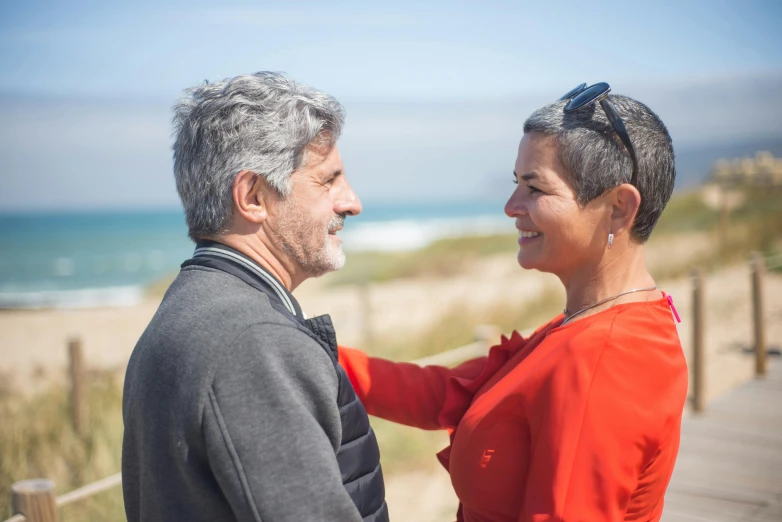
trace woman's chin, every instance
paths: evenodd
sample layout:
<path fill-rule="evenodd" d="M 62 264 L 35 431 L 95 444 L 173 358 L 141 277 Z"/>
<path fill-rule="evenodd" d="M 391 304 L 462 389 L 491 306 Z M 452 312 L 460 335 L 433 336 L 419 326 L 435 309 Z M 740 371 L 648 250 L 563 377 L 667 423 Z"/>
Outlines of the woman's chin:
<path fill-rule="evenodd" d="M 527 270 L 536 269 L 540 270 L 541 266 L 540 259 L 536 256 L 531 256 L 520 250 L 517 256 L 518 263 L 522 268 Z"/>

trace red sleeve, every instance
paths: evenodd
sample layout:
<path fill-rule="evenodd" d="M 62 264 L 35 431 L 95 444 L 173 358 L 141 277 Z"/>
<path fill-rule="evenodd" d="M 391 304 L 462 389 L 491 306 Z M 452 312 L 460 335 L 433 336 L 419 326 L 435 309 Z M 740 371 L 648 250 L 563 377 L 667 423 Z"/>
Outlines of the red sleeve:
<path fill-rule="evenodd" d="M 339 346 L 339 362 L 346 371 L 357 394 L 363 403 L 368 413 L 391 421 L 423 429 L 433 430 L 446 428 L 438 418 L 445 405 L 448 394 L 448 381 L 452 378 L 470 379 L 480 374 L 486 364 L 486 357 L 470 360 L 452 369 L 440 366 L 432 366 L 420 367 L 416 364 L 395 362 L 369 356 L 358 350 Z"/>
<path fill-rule="evenodd" d="M 638 386 L 634 373 L 640 369 L 634 364 L 630 364 L 605 344 L 605 340 L 596 349 L 565 356 L 558 361 L 553 371 L 544 377 L 534 397 L 525 404 L 530 424 L 532 454 L 520 522 L 552 522 L 623 521 L 631 495 L 637 486 L 644 462 L 649 462 L 654 455 L 649 453 L 654 441 L 644 438 L 645 430 L 634 410 L 646 407 L 633 388 Z"/>

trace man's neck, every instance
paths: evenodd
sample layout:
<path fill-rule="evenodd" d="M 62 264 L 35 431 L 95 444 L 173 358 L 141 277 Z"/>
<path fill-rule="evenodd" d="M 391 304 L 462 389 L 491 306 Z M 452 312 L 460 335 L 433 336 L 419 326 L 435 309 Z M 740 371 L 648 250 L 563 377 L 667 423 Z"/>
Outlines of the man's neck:
<path fill-rule="evenodd" d="M 232 248 L 245 255 L 257 263 L 279 281 L 290 293 L 307 278 L 296 274 L 296 272 L 284 256 L 275 253 L 256 236 L 230 234 L 207 238 Z"/>

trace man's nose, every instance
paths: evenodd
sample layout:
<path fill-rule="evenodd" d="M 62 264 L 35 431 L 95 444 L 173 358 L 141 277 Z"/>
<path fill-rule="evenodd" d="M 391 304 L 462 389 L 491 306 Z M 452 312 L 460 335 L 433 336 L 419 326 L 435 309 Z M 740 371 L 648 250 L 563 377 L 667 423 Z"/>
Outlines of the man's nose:
<path fill-rule="evenodd" d="M 362 210 L 362 205 L 360 200 L 357 195 L 353 190 L 349 183 L 346 180 L 344 190 L 336 202 L 335 207 L 335 212 L 339 214 L 344 214 L 354 216 L 359 214 Z"/>

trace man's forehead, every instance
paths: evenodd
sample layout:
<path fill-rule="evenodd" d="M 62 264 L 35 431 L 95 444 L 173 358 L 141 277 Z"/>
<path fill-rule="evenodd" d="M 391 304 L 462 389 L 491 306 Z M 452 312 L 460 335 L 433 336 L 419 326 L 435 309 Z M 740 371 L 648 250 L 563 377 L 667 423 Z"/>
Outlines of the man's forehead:
<path fill-rule="evenodd" d="M 302 167 L 298 170 L 305 170 L 319 173 L 325 171 L 329 171 L 342 170 L 343 166 L 340 154 L 336 144 L 329 147 L 322 145 L 311 145 L 307 147 Z"/>

